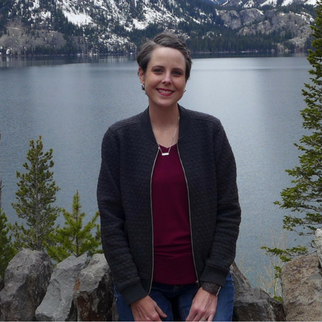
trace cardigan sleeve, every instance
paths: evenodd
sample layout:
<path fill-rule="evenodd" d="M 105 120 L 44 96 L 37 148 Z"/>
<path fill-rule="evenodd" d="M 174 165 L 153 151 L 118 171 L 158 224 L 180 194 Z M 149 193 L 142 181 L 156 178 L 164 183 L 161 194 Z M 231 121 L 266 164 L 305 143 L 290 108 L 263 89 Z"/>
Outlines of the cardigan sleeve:
<path fill-rule="evenodd" d="M 215 160 L 217 195 L 216 226 L 210 255 L 205 264 L 205 268 L 201 276 L 201 281 L 213 282 L 222 286 L 225 284 L 225 279 L 234 260 L 236 252 L 236 245 L 239 232 L 239 228 L 241 220 L 241 211 L 239 201 L 237 183 L 237 174 L 235 158 L 223 127 L 219 121 L 217 132 L 215 130 L 213 139 L 216 153 Z"/>
<path fill-rule="evenodd" d="M 98 180 L 97 191 L 97 198 L 101 224 L 101 231 L 102 247 L 113 277 L 114 282 L 118 290 L 125 299 L 128 305 L 137 300 L 146 296 L 147 294 L 141 284 L 137 269 L 132 258 L 126 232 L 125 216 L 122 204 L 122 199 L 120 187 L 120 144 L 116 134 L 113 130 L 109 129 L 106 133 L 102 141 L 101 158 L 101 166 Z"/>

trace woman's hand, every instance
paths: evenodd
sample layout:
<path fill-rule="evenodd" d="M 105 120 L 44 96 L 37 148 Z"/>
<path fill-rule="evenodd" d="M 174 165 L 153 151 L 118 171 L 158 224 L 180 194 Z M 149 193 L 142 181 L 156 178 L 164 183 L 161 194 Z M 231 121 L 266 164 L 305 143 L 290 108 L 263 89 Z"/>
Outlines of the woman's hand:
<path fill-rule="evenodd" d="M 218 299 L 216 295 L 210 293 L 200 288 L 194 298 L 191 307 L 189 314 L 186 320 L 187 321 L 213 321 L 216 311 Z"/>
<path fill-rule="evenodd" d="M 167 316 L 150 296 L 147 296 L 131 304 L 131 307 L 135 322 L 136 321 L 161 321 L 161 318 L 166 318 Z"/>

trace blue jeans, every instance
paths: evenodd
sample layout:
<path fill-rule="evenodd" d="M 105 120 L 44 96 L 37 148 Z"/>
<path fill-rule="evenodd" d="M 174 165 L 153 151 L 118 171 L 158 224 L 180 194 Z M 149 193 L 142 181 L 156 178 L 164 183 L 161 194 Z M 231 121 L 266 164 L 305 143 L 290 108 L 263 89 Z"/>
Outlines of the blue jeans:
<path fill-rule="evenodd" d="M 192 284 L 180 286 L 175 286 L 157 283 L 153 283 L 151 292 L 149 295 L 159 306 L 168 317 L 163 321 L 174 321 L 178 320 L 185 321 L 189 313 L 193 299 L 199 288 L 197 284 Z M 216 313 L 213 321 L 232 321 L 234 296 L 234 287 L 232 281 L 231 275 L 229 274 L 226 280 L 226 284 L 221 290 L 218 297 L 218 301 Z M 115 287 L 115 293 L 116 305 L 118 310 L 120 321 L 135 321 L 132 312 L 131 307 L 126 304 L 123 298 Z"/>

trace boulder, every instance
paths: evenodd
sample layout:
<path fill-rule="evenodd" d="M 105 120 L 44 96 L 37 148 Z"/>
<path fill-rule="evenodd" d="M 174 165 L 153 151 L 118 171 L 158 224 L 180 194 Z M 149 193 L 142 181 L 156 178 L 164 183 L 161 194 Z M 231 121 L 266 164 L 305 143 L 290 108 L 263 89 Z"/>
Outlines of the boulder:
<path fill-rule="evenodd" d="M 322 267 L 322 229 L 317 229 L 315 233 L 315 238 L 314 240 L 317 252 L 318 257 L 319 259 L 320 267 Z"/>
<path fill-rule="evenodd" d="M 283 308 L 282 303 L 279 302 L 271 298 L 266 292 L 261 289 L 257 288 L 252 288 L 249 282 L 234 263 L 231 269 L 231 273 L 233 278 L 235 289 L 235 297 L 233 319 L 235 321 L 285 321 L 285 316 Z"/>
<path fill-rule="evenodd" d="M 35 251 L 28 249 L 23 249 L 11 260 L 5 272 L 4 283 L 4 287 L 0 293 L 0 320 L 5 320 L 10 321 L 17 320 L 30 321 L 35 319 L 35 310 L 41 302 L 46 293 L 46 291 L 53 269 L 51 261 L 48 255 L 40 251 Z"/>
<path fill-rule="evenodd" d="M 0 292 L 4 287 L 4 281 L 1 275 L 0 276 Z"/>
<path fill-rule="evenodd" d="M 102 254 L 94 254 L 88 266 L 81 271 L 76 281 L 73 298 L 74 298 L 74 306 L 77 313 L 77 321 L 114 321 L 115 317 L 113 313 L 113 283 L 110 275 L 109 268 L 104 255 Z"/>
<path fill-rule="evenodd" d="M 285 264 L 282 270 L 281 278 L 282 288 L 283 303 L 287 321 L 297 320 L 298 321 L 322 321 L 322 272 L 319 264 L 318 255 L 316 254 L 299 256 L 298 258 Z"/>
<path fill-rule="evenodd" d="M 36 311 L 36 319 L 40 321 L 59 321 L 76 320 L 76 314 L 73 305 L 73 293 L 76 280 L 81 270 L 85 267 L 87 260 L 87 255 L 85 254 L 79 257 L 72 255 L 57 265 L 52 275 L 45 297 Z"/>

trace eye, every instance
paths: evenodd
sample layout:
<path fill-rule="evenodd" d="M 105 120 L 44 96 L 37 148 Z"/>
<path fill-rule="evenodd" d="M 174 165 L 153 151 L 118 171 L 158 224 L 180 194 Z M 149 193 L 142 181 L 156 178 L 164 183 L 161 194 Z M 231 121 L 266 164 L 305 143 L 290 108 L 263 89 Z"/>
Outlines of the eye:
<path fill-rule="evenodd" d="M 161 74 L 162 73 L 162 69 L 160 68 L 154 68 L 153 71 L 155 74 Z"/>
<path fill-rule="evenodd" d="M 184 73 L 180 70 L 174 70 L 173 73 L 173 75 L 178 76 L 182 76 L 183 74 Z"/>

